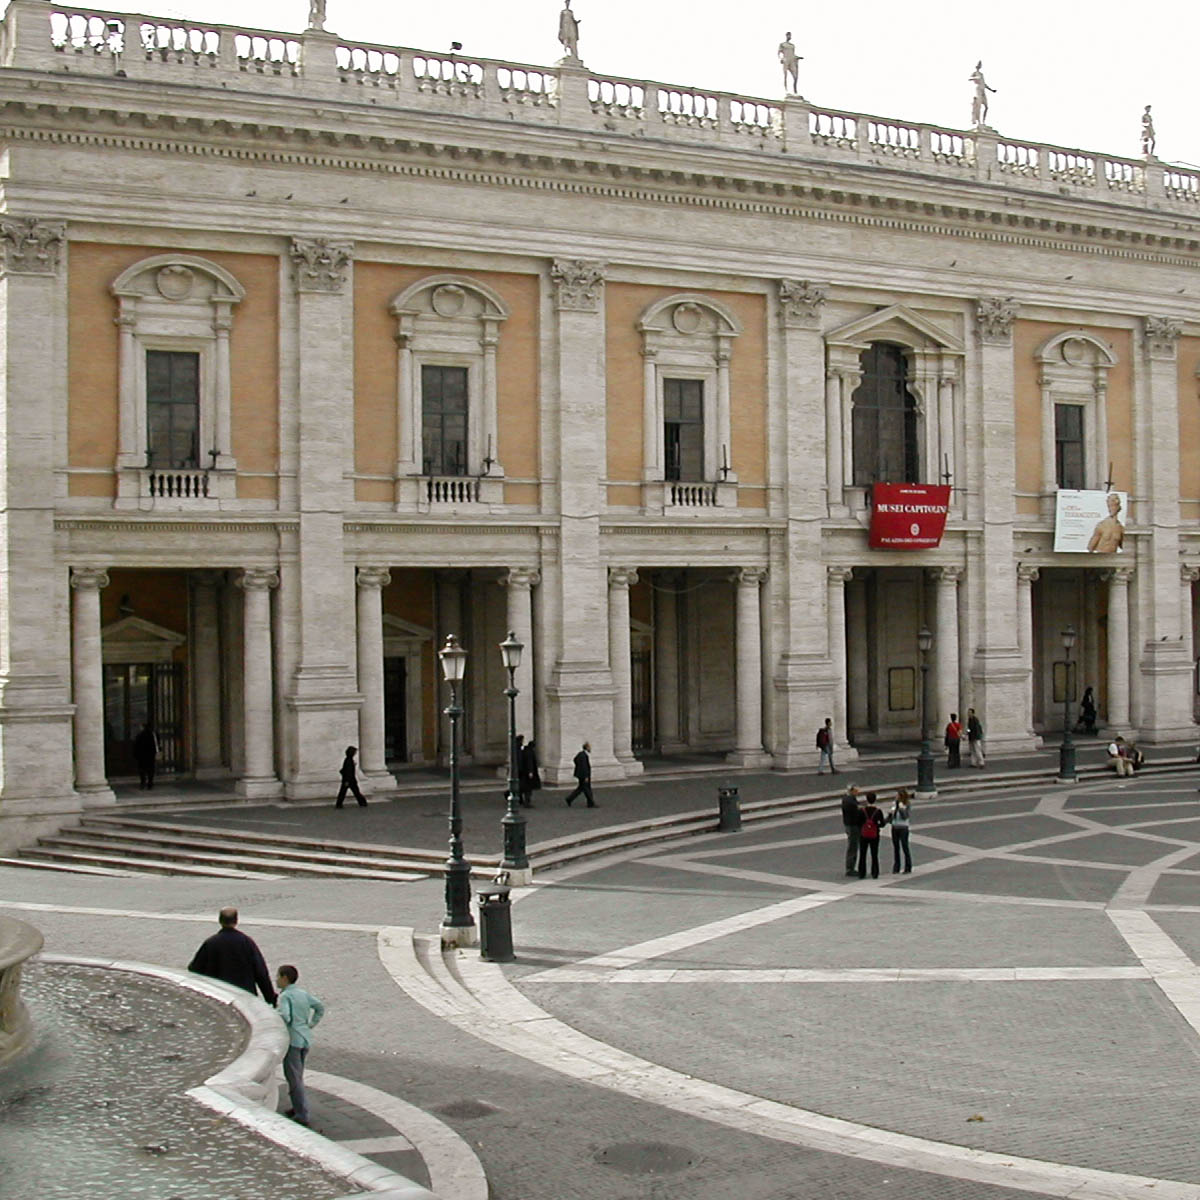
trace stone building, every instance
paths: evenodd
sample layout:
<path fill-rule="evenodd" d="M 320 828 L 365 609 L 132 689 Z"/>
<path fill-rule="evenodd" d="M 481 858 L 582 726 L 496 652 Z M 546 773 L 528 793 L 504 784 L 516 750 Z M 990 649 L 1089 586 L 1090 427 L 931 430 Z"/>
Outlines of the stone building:
<path fill-rule="evenodd" d="M 500 761 L 506 739 L 500 643 L 509 628 L 526 644 L 517 717 L 555 781 L 587 738 L 599 779 L 635 775 L 645 754 L 722 751 L 737 765 L 812 766 L 815 728 L 829 715 L 842 742 L 913 740 L 922 723 L 920 628 L 929 627 L 930 723 L 974 705 L 996 750 L 1028 748 L 1063 724 L 1062 701 L 1093 685 L 1104 724 L 1156 743 L 1195 737 L 1196 584 L 1200 566 L 1200 174 L 1163 165 L 816 107 L 611 77 L 570 58 L 551 68 L 347 42 L 321 29 L 294 35 L 10 1 L 0 37 L 4 145 L 0 562 L 0 841 L 10 845 L 82 808 L 111 803 L 142 722 L 155 722 L 166 772 L 229 779 L 246 796 L 328 796 L 346 743 L 359 744 L 366 782 L 377 790 L 446 747 L 436 648 L 453 632 L 468 648 L 465 747 L 477 762 Z M 950 486 L 945 534 L 920 550 L 871 549 L 872 486 L 883 482 Z M 1065 488 L 1123 495 L 1124 544 L 1110 552 L 1054 551 L 1056 494 Z M 1067 668 L 1059 632 L 1070 623 L 1079 635 Z"/>

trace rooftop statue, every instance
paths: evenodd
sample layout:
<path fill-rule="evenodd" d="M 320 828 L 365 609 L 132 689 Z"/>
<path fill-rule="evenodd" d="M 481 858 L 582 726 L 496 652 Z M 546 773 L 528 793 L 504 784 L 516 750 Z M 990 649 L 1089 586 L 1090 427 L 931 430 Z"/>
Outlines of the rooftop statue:
<path fill-rule="evenodd" d="M 324 31 L 326 16 L 326 0 L 310 0 L 308 26 L 309 30 Z"/>
<path fill-rule="evenodd" d="M 989 106 L 987 95 L 988 91 L 995 94 L 996 90 L 987 84 L 982 71 L 982 62 L 980 59 L 968 80 L 975 85 L 975 91 L 972 101 L 972 125 L 976 128 L 986 128 Z"/>
<path fill-rule="evenodd" d="M 785 36 L 785 40 L 779 45 L 778 56 L 783 72 L 785 95 L 798 95 L 798 64 L 802 57 L 797 55 L 794 45 L 791 40 L 793 34 L 789 31 Z"/>
<path fill-rule="evenodd" d="M 1141 146 L 1143 156 L 1149 159 L 1155 157 L 1156 149 L 1156 134 L 1151 111 L 1151 105 L 1147 104 L 1144 109 L 1141 119 Z"/>
<path fill-rule="evenodd" d="M 560 14 L 559 23 L 558 39 L 565 49 L 567 60 L 579 62 L 578 49 L 580 21 L 571 10 L 571 0 L 564 0 L 564 8 Z"/>

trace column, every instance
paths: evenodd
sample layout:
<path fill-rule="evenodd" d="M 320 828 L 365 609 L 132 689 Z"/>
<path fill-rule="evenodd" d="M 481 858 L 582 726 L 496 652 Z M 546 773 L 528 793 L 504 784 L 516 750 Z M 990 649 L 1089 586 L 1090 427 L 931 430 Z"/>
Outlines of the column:
<path fill-rule="evenodd" d="M 221 641 L 219 625 L 219 593 L 223 577 L 219 571 L 193 571 L 188 575 L 191 594 L 191 621 L 190 636 L 192 671 L 192 690 L 194 702 L 195 772 L 197 778 L 210 778 L 223 775 L 221 726 L 222 706 L 222 682 Z"/>
<path fill-rule="evenodd" d="M 394 785 L 395 780 L 387 770 L 386 761 L 384 708 L 384 663 L 382 592 L 392 581 L 387 568 L 373 567 L 358 567 L 356 575 L 357 609 L 357 686 L 363 700 L 359 713 L 359 762 L 362 774 L 371 784 L 371 791 L 376 792 Z"/>
<path fill-rule="evenodd" d="M 680 734 L 679 685 L 679 666 L 680 658 L 677 585 L 679 577 L 676 573 L 658 572 L 654 578 L 655 697 L 658 750 L 665 755 L 685 748 Z"/>
<path fill-rule="evenodd" d="M 656 365 L 657 349 L 645 343 L 642 350 L 643 362 L 643 458 L 642 480 L 646 482 L 661 481 L 664 475 L 663 456 L 664 431 L 661 411 L 658 402 L 657 369 Z M 647 332 L 642 336 L 647 339 L 652 335 Z"/>
<path fill-rule="evenodd" d="M 1108 605 L 1108 675 L 1106 701 L 1106 718 L 1108 727 L 1115 733 L 1130 733 L 1129 685 L 1130 680 L 1129 608 L 1128 590 L 1133 574 L 1132 569 L 1119 568 L 1104 573 L 1109 584 Z"/>
<path fill-rule="evenodd" d="M 136 298 L 129 296 L 118 297 L 118 316 L 116 320 L 119 332 L 119 443 L 117 464 L 120 469 L 136 469 L 146 466 L 144 441 L 139 430 L 143 406 L 138 395 L 137 344 L 135 333 L 137 325 Z"/>
<path fill-rule="evenodd" d="M 1181 590 L 1180 622 L 1181 630 L 1181 638 L 1187 660 L 1194 664 L 1196 658 L 1193 630 L 1194 625 L 1193 614 L 1193 585 L 1200 580 L 1200 567 L 1181 564 L 1180 568 Z"/>
<path fill-rule="evenodd" d="M 952 375 L 940 374 L 937 378 L 938 441 L 940 456 L 935 477 L 941 481 L 945 472 L 949 472 L 953 483 L 961 486 L 963 481 L 958 480 L 956 462 L 954 408 L 955 381 Z M 952 493 L 952 496 L 959 496 L 963 493 Z"/>
<path fill-rule="evenodd" d="M 102 569 L 74 568 L 70 577 L 72 592 L 72 681 L 75 710 L 74 729 L 75 787 L 86 807 L 115 803 L 115 798 L 106 778 L 103 697 L 103 675 L 99 592 L 110 583 L 107 573 Z"/>
<path fill-rule="evenodd" d="M 436 626 L 435 649 L 441 647 L 449 635 L 453 634 L 463 648 L 470 650 L 472 640 L 465 626 L 463 599 L 463 589 L 469 579 L 468 573 L 460 570 L 439 571 L 436 576 Z M 435 657 L 435 676 L 439 730 L 437 756 L 439 764 L 448 766 L 451 734 L 449 718 L 444 713 L 447 685 L 443 682 L 441 666 Z M 464 717 L 459 724 L 459 763 L 465 766 L 472 761 L 466 751 L 468 723 Z M 465 697 L 466 683 L 459 690 Z M 468 658 L 467 670 L 472 668 Z"/>
<path fill-rule="evenodd" d="M 218 298 L 215 302 L 215 311 L 213 323 L 215 338 L 215 411 L 213 416 L 212 447 L 201 447 L 202 455 L 213 447 L 219 452 L 210 462 L 215 470 L 235 470 L 236 462 L 232 454 L 231 425 L 231 393 L 230 332 L 232 324 L 231 303 Z"/>
<path fill-rule="evenodd" d="M 286 795 L 290 798 L 325 797 L 336 784 L 344 746 L 358 742 L 361 696 L 356 689 L 355 605 L 352 596 L 352 569 L 345 566 L 344 519 L 347 497 L 346 473 L 354 464 L 353 338 L 352 243 L 318 236 L 292 239 L 290 249 L 296 304 L 295 376 L 297 381 L 296 488 L 299 512 L 297 569 L 284 575 L 290 634 L 295 643 L 295 669 L 291 679 L 281 679 L 289 752 L 284 762 Z"/>
<path fill-rule="evenodd" d="M 762 671 L 760 587 L 767 573 L 761 567 L 742 568 L 735 577 L 736 593 L 736 749 L 727 756 L 727 760 L 742 766 L 769 766 L 773 759 L 764 751 L 762 724 Z"/>
<path fill-rule="evenodd" d="M 556 562 L 542 559 L 544 606 L 548 618 L 546 652 L 552 664 L 545 690 L 549 720 L 541 738 L 543 777 L 550 784 L 571 782 L 573 757 L 583 742 L 589 742 L 594 780 L 623 778 L 631 763 L 617 761 L 613 747 L 614 692 L 607 645 L 607 578 L 600 552 L 600 518 L 608 500 L 596 464 L 603 456 L 608 420 L 605 351 L 604 263 L 577 259 L 557 259 L 548 271 L 554 317 L 546 323 L 546 389 L 543 399 L 543 428 L 549 453 L 556 456 L 557 492 L 547 495 L 547 505 L 558 507 L 559 522 Z"/>
<path fill-rule="evenodd" d="M 934 568 L 931 573 L 937 588 L 936 611 L 936 626 L 934 646 L 936 656 L 934 714 L 931 714 L 930 727 L 935 730 L 949 719 L 949 712 L 956 712 L 962 717 L 959 692 L 959 638 L 957 589 L 962 570 L 957 567 Z"/>
<path fill-rule="evenodd" d="M 609 568 L 608 618 L 610 670 L 615 691 L 613 713 L 613 750 L 618 760 L 631 765 L 635 762 L 632 750 L 632 681 L 629 589 L 638 579 L 636 570 L 625 567 Z"/>
<path fill-rule="evenodd" d="M 846 589 L 847 687 L 847 709 L 846 728 L 838 732 L 839 747 L 856 731 L 868 731 L 871 726 L 870 674 L 868 652 L 869 646 L 867 584 L 860 576 L 850 582 Z"/>
<path fill-rule="evenodd" d="M 278 586 L 279 576 L 274 570 L 246 568 L 236 583 L 244 592 L 243 624 L 243 668 L 244 774 L 235 787 L 240 795 L 253 798 L 277 796 L 281 790 L 274 766 L 274 709 L 271 628 L 270 590 Z"/>
<path fill-rule="evenodd" d="M 1034 659 L 1032 607 L 1032 585 L 1040 576 L 1039 568 L 1020 563 L 1017 568 L 1017 600 L 1018 642 L 1022 661 L 1027 675 L 1025 724 L 1032 733 L 1033 727 Z"/>
<path fill-rule="evenodd" d="M 845 585 L 852 577 L 852 568 L 844 566 L 828 566 L 827 571 L 827 614 L 829 655 L 832 663 L 835 686 L 832 716 L 836 743 L 840 745 L 848 741 L 848 714 L 847 705 L 849 670 L 846 647 L 846 598 Z"/>
<path fill-rule="evenodd" d="M 540 581 L 540 573 L 534 568 L 511 568 L 501 580 L 507 591 L 507 627 L 524 646 L 521 662 L 515 674 L 515 685 L 520 692 L 516 700 L 516 732 L 525 736 L 526 740 L 534 740 L 537 733 L 534 714 L 534 656 L 532 590 Z"/>

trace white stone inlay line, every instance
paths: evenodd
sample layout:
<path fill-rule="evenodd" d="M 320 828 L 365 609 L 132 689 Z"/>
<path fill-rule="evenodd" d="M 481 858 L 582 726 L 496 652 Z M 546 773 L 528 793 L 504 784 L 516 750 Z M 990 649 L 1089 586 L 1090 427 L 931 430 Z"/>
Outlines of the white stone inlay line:
<path fill-rule="evenodd" d="M 396 928 L 382 932 L 378 943 L 381 962 L 402 989 L 464 1032 L 555 1071 L 650 1103 L 762 1137 L 908 1169 L 1073 1200 L 1200 1200 L 1200 1185 L 1110 1172 L 974 1149 L 879 1129 L 772 1101 L 662 1067 L 594 1039 L 546 1013 L 515 988 L 495 964 L 484 963 L 474 955 L 459 953 L 455 961 L 463 983 L 457 985 L 451 972 L 439 970 L 432 980 L 414 950 L 411 930 Z M 429 1003 L 432 990 L 440 993 L 435 1007 Z M 423 939 L 427 955 L 431 939 Z"/>
<path fill-rule="evenodd" d="M 594 969 L 619 969 L 765 924 L 845 898 L 846 893 L 818 893 L 780 902 L 630 946 L 617 951 L 581 960 L 569 967 L 554 968 L 529 977 L 541 980 L 567 970 Z"/>
<path fill-rule="evenodd" d="M 528 976 L 521 982 L 549 984 L 570 983 L 618 984 L 660 983 L 837 984 L 858 986 L 873 983 L 975 982 L 1048 982 L 1146 980 L 1152 977 L 1147 967 L 1131 966 L 1107 967 L 1006 967 L 984 968 L 848 968 L 844 969 L 768 968 L 649 968 L 608 971 L 561 968 Z"/>
<path fill-rule="evenodd" d="M 1128 909 L 1113 909 L 1108 911 L 1108 916 L 1135 955 L 1142 961 L 1156 984 L 1195 1032 L 1200 1034 L 1200 969 L 1154 921 L 1146 912 Z"/>
<path fill-rule="evenodd" d="M 446 1124 L 415 1106 L 377 1088 L 335 1075 L 311 1070 L 305 1072 L 305 1080 L 313 1089 L 336 1097 L 375 1115 L 396 1130 L 421 1156 L 429 1173 L 432 1192 L 446 1200 L 489 1200 L 487 1180 L 478 1158 L 468 1143 Z M 385 1138 L 339 1143 L 362 1154 L 383 1152 L 361 1148 L 368 1142 L 396 1140 Z M 404 1149 L 408 1146 L 390 1146 L 386 1149 Z"/>

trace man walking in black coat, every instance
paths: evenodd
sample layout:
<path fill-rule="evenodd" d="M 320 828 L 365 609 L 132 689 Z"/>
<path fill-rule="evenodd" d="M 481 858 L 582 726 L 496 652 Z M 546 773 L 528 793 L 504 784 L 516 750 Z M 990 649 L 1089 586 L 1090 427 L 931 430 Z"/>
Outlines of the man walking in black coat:
<path fill-rule="evenodd" d="M 357 751 L 356 746 L 347 746 L 340 773 L 341 782 L 335 805 L 338 809 L 342 808 L 347 791 L 351 791 L 355 797 L 359 806 L 366 806 L 367 802 L 360 790 L 357 782 L 355 758 Z"/>
<path fill-rule="evenodd" d="M 859 789 L 855 786 L 849 786 L 842 800 L 842 819 L 847 841 L 845 861 L 845 876 L 857 876 L 857 867 L 861 828 L 863 821 L 863 815 L 859 803 Z"/>
<path fill-rule="evenodd" d="M 189 971 L 224 981 L 254 994 L 257 987 L 266 1003 L 273 1006 L 276 1001 L 276 994 L 262 954 L 253 939 L 237 929 L 238 913 L 237 908 L 227 907 L 219 912 L 220 930 L 204 941 L 189 965 Z"/>
<path fill-rule="evenodd" d="M 580 750 L 574 758 L 574 775 L 578 782 L 576 788 L 566 799 L 566 805 L 571 806 L 575 798 L 582 794 L 586 799 L 588 807 L 596 807 L 593 796 L 590 780 L 591 776 L 590 759 L 590 743 L 585 742 Z"/>
<path fill-rule="evenodd" d="M 133 755 L 139 776 L 139 786 L 145 791 L 153 788 L 156 764 L 159 751 L 158 741 L 151 724 L 146 722 L 133 740 Z"/>

